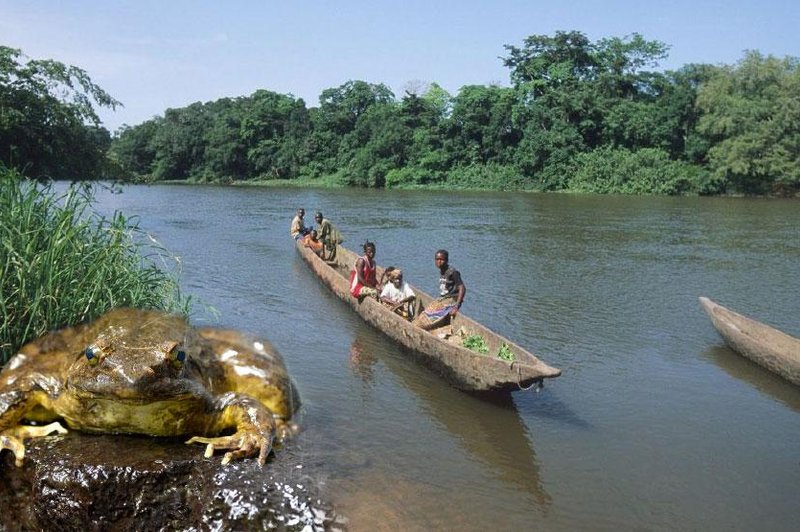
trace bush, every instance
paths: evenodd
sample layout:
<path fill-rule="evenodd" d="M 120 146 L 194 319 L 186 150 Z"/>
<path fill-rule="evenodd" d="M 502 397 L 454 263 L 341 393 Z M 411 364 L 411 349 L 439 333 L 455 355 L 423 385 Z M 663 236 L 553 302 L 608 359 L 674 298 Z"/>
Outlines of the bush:
<path fill-rule="evenodd" d="M 483 165 L 474 165 L 456 168 L 449 172 L 447 179 L 447 185 L 454 188 L 471 189 L 514 190 L 525 190 L 533 188 L 527 178 L 520 173 L 516 167 L 490 163 Z"/>
<path fill-rule="evenodd" d="M 137 225 L 117 212 L 110 220 L 92 211 L 93 195 L 89 185 L 73 185 L 62 195 L 55 194 L 49 186 L 26 180 L 13 170 L 0 168 L 0 330 L 0 361 L 5 362 L 25 343 L 51 330 L 96 318 L 110 308 L 121 306 L 152 308 L 189 313 L 190 299 L 181 297 L 175 278 L 154 263 L 167 257 L 164 249 L 146 238 Z"/>
<path fill-rule="evenodd" d="M 408 166 L 403 168 L 390 170 L 386 175 L 385 184 L 385 188 L 411 188 L 439 183 L 444 180 L 444 173 L 440 171 L 430 170 L 414 166 Z"/>
<path fill-rule="evenodd" d="M 568 189 L 576 192 L 635 194 L 659 194 L 674 195 L 703 193 L 710 185 L 707 174 L 698 167 L 682 161 L 671 160 L 666 152 L 660 149 L 646 148 L 635 151 L 619 148 L 606 147 L 577 155 L 574 159 L 575 172 L 568 181 Z"/>

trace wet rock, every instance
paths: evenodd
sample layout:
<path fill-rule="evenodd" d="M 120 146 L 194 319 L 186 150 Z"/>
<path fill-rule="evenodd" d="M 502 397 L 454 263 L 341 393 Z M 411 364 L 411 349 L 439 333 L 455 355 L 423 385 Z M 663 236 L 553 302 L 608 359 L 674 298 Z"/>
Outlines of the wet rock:
<path fill-rule="evenodd" d="M 268 459 L 266 466 L 259 467 L 255 460 L 242 460 L 221 466 L 221 453 L 207 459 L 203 457 L 204 446 L 188 446 L 181 441 L 129 436 L 91 435 L 71 431 L 70 434 L 29 441 L 24 466 L 17 468 L 10 452 L 0 454 L 0 530 L 266 530 L 327 530 L 344 528 L 343 519 L 336 516 L 331 506 L 321 500 L 311 479 L 305 471 L 291 442 Z"/>

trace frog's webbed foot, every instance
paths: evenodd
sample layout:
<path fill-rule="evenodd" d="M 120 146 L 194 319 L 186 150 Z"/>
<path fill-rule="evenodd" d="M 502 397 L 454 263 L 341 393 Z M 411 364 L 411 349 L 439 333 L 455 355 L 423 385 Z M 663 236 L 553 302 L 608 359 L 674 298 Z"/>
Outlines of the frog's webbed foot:
<path fill-rule="evenodd" d="M 206 434 L 211 435 L 218 434 L 235 427 L 235 431 L 232 435 L 212 437 L 198 436 L 188 439 L 187 444 L 200 443 L 207 445 L 205 456 L 210 458 L 217 449 L 228 450 L 221 463 L 226 464 L 235 459 L 257 456 L 259 465 L 263 465 L 272 449 L 273 440 L 282 441 L 288 434 L 286 424 L 279 416 L 275 416 L 268 407 L 251 397 L 229 392 L 215 399 L 214 408 L 215 412 L 209 420 Z"/>
<path fill-rule="evenodd" d="M 206 450 L 204 456 L 207 458 L 212 456 L 215 450 L 222 449 L 232 449 L 224 455 L 222 462 L 223 466 L 233 460 L 253 456 L 258 454 L 258 464 L 263 466 L 272 446 L 272 438 L 252 431 L 240 431 L 232 435 L 212 438 L 200 437 L 193 437 L 185 443 L 189 444 L 198 443 L 203 443 L 207 444 Z"/>
<path fill-rule="evenodd" d="M 41 426 L 36 426 L 20 425 L 16 427 L 5 430 L 0 435 L 0 451 L 7 449 L 14 453 L 15 457 L 15 464 L 18 468 L 22 466 L 25 454 L 24 439 L 43 437 L 47 436 L 55 432 L 65 435 L 68 431 L 58 422 L 54 422 L 47 425 Z"/>

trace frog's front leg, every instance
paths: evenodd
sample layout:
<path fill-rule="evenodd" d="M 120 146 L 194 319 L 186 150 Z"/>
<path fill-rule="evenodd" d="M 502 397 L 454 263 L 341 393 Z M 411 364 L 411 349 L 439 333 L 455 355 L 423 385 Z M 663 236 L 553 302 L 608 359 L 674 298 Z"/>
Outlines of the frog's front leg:
<path fill-rule="evenodd" d="M 219 397 L 215 402 L 211 420 L 208 425 L 207 433 L 217 434 L 231 428 L 235 428 L 236 432 L 230 436 L 208 437 L 192 437 L 186 444 L 201 443 L 207 444 L 205 456 L 210 457 L 216 449 L 228 449 L 222 460 L 223 465 L 235 459 L 258 455 L 258 464 L 263 465 L 271 449 L 276 430 L 276 423 L 272 412 L 260 402 L 248 396 L 229 392 Z"/>
<path fill-rule="evenodd" d="M 63 434 L 68 432 L 60 423 L 55 422 L 42 426 L 31 426 L 19 424 L 23 419 L 30 416 L 40 421 L 51 420 L 55 417 L 49 410 L 51 399 L 46 390 L 57 393 L 59 387 L 53 388 L 53 383 L 45 376 L 38 374 L 33 374 L 18 380 L 4 381 L 0 387 L 0 452 L 5 449 L 9 450 L 14 453 L 16 466 L 22 466 L 25 454 L 24 439 L 46 436 L 55 432 Z M 12 383 L 18 389 L 3 391 L 2 388 L 9 388 Z M 38 410 L 38 415 L 33 415 Z"/>
<path fill-rule="evenodd" d="M 22 425 L 3 431 L 0 435 L 0 451 L 7 449 L 13 452 L 15 456 L 15 464 L 18 468 L 22 466 L 25 454 L 24 439 L 35 438 L 47 436 L 53 433 L 66 434 L 68 431 L 57 421 L 43 426 L 26 426 Z"/>

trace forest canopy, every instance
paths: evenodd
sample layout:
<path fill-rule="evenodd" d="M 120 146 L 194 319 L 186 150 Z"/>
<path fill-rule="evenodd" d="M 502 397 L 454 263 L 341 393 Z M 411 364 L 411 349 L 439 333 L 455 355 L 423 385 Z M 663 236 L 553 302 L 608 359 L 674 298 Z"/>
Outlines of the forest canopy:
<path fill-rule="evenodd" d="M 51 133 L 75 142 L 79 129 L 95 153 L 108 146 L 106 162 L 91 172 L 76 165 L 58 166 L 44 149 L 42 127 L 21 145 L 9 125 L 18 105 L 27 105 L 15 87 L 40 105 L 53 104 L 52 94 L 36 84 L 10 85 L 8 80 L 24 78 L 12 50 L 5 48 L 0 60 L 0 151 L 1 161 L 24 160 L 41 175 L 117 178 L 134 181 L 178 180 L 225 183 L 272 179 L 331 186 L 481 188 L 491 189 L 644 194 L 796 194 L 800 189 L 800 73 L 797 58 L 780 59 L 749 50 L 736 65 L 688 64 L 675 71 L 657 71 L 658 63 L 667 57 L 669 46 L 636 34 L 591 41 L 579 31 L 557 32 L 553 35 L 530 35 L 519 45 L 506 45 L 502 62 L 509 70 L 510 87 L 469 85 L 452 95 L 434 82 L 409 85 L 398 98 L 386 85 L 357 80 L 321 92 L 318 107 L 310 107 L 300 98 L 267 90 L 174 109 L 141 124 L 121 128 L 108 145 L 87 107 L 90 97 L 98 105 L 118 105 L 84 76 L 82 105 L 58 100 L 56 108 L 68 110 L 65 129 Z M 67 71 L 45 71 L 62 83 Z"/>
<path fill-rule="evenodd" d="M 27 176 L 37 178 L 85 178 L 90 179 L 103 177 L 107 152 L 111 142 L 109 132 L 102 127 L 94 106 L 115 108 L 121 104 L 93 82 L 84 70 L 52 60 L 29 60 L 20 50 L 0 45 L 0 164 L 22 169 Z"/>

